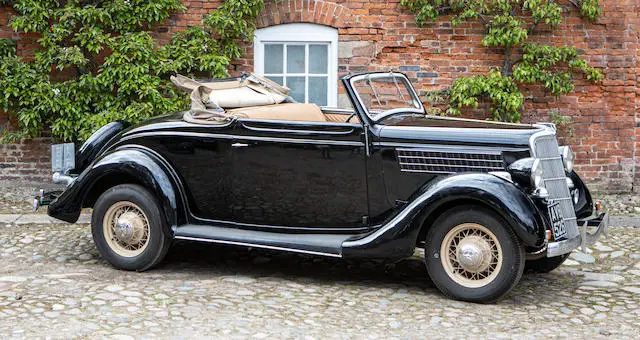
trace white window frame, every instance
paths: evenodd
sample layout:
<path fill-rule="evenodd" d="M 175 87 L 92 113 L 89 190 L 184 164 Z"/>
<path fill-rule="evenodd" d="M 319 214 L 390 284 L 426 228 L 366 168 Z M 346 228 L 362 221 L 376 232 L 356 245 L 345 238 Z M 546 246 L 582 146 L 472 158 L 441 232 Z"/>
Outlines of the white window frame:
<path fill-rule="evenodd" d="M 338 30 L 334 28 L 316 24 L 304 23 L 294 23 L 273 26 L 256 30 L 254 34 L 254 68 L 256 73 L 260 75 L 264 75 L 264 54 L 265 44 L 274 43 L 279 43 L 292 45 L 297 43 L 300 44 L 306 44 L 321 43 L 328 44 L 328 77 L 327 106 L 333 107 L 337 107 L 338 81 L 337 77 L 338 59 Z M 308 99 L 308 80 L 307 82 L 306 95 Z M 308 59 L 308 51 L 305 54 Z M 304 76 L 309 77 L 308 72 Z M 308 69 L 308 61 L 306 63 Z"/>

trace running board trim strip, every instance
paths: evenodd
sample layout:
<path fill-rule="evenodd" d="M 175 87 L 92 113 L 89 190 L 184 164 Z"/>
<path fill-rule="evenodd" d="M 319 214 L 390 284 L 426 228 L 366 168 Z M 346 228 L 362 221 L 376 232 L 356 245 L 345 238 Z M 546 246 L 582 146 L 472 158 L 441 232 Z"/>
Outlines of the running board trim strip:
<path fill-rule="evenodd" d="M 261 248 L 265 249 L 285 251 L 290 252 L 307 254 L 311 255 L 315 255 L 338 258 L 342 258 L 342 254 L 336 254 L 320 252 L 305 250 L 290 248 L 275 246 L 268 245 L 234 241 L 212 239 L 202 238 L 183 236 L 176 236 L 173 238 L 182 240 L 204 242 L 222 244 L 241 246 Z"/>

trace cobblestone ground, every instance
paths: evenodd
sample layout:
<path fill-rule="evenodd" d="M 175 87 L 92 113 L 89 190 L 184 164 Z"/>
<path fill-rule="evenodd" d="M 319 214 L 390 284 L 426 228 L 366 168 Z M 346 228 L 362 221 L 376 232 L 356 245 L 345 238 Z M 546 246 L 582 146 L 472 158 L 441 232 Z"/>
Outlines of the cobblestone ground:
<path fill-rule="evenodd" d="M 17 201 L 19 202 L 12 201 L 0 200 L 0 214 L 28 214 L 32 213 L 32 206 L 30 203 L 23 201 Z"/>
<path fill-rule="evenodd" d="M 93 244 L 88 225 L 54 225 L 0 225 L 0 337 L 112 337 L 119 338 L 157 336 L 186 338 L 192 335 L 232 338 L 250 337 L 263 338 L 339 338 L 512 337 L 537 338 L 546 336 L 637 338 L 640 334 L 640 228 L 613 227 L 609 237 L 585 254 L 577 253 L 559 269 L 549 274 L 525 274 L 521 282 L 509 296 L 496 305 L 477 305 L 449 300 L 441 296 L 426 277 L 426 271 L 417 257 L 395 263 L 371 261 L 347 261 L 239 248 L 189 243 L 176 244 L 160 268 L 143 273 L 117 271 L 101 260 Z"/>

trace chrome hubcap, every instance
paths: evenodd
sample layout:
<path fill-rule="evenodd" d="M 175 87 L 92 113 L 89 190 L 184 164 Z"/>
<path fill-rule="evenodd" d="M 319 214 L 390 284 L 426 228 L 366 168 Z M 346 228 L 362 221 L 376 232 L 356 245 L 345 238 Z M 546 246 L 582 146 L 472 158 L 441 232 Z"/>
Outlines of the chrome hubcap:
<path fill-rule="evenodd" d="M 468 236 L 461 240 L 458 246 L 457 254 L 456 255 L 459 263 L 465 270 L 479 272 L 486 270 L 490 266 L 491 254 L 491 246 L 487 240 L 477 236 Z"/>
<path fill-rule="evenodd" d="M 135 235 L 144 230 L 144 222 L 139 215 L 133 212 L 126 212 L 121 215 L 116 221 L 114 228 L 114 233 L 116 238 L 123 242 L 132 244 L 140 241 L 139 239 L 141 235 Z"/>
<path fill-rule="evenodd" d="M 115 236 L 120 239 L 122 240 L 129 239 L 131 238 L 133 234 L 133 230 L 132 226 L 128 223 L 124 222 L 119 219 L 116 223 L 115 228 Z"/>

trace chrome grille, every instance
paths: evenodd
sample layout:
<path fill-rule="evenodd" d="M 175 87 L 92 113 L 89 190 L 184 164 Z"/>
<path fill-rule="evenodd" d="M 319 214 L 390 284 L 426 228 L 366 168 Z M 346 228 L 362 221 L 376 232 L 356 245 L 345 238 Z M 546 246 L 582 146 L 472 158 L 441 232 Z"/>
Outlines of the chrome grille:
<path fill-rule="evenodd" d="M 409 172 L 418 172 L 440 174 L 452 174 L 462 172 L 479 172 L 504 171 L 504 164 L 502 156 L 500 152 L 475 152 L 471 153 L 442 151 L 427 149 L 397 149 L 397 157 L 402 171 Z"/>
<path fill-rule="evenodd" d="M 567 184 L 565 171 L 562 159 L 558 149 L 558 144 L 555 135 L 544 135 L 534 139 L 532 147 L 532 156 L 540 160 L 543 171 L 543 185 L 549 193 L 549 205 L 558 204 L 560 217 L 564 222 L 566 230 L 566 238 L 572 238 L 578 236 L 579 234 L 572 198 Z"/>

